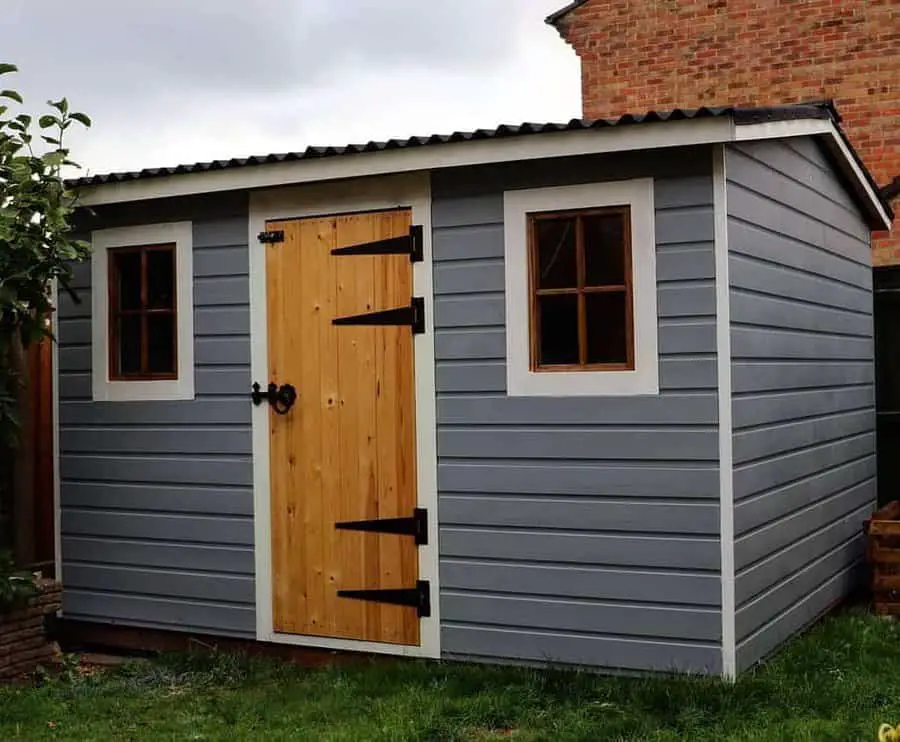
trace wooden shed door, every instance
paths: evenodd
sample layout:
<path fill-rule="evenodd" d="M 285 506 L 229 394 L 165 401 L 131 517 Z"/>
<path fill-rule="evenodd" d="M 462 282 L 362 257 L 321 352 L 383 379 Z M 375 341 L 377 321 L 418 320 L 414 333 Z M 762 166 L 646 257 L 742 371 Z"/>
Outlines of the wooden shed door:
<path fill-rule="evenodd" d="M 417 510 L 413 333 L 411 325 L 393 324 L 412 312 L 412 271 L 410 255 L 390 251 L 412 240 L 409 209 L 268 223 L 268 232 L 283 232 L 283 241 L 267 245 L 267 284 L 269 381 L 294 384 L 299 397 L 287 415 L 270 411 L 270 473 L 274 628 L 277 632 L 418 646 L 421 606 L 406 605 L 421 596 L 414 526 L 422 520 Z M 389 317 L 372 313 L 400 309 Z M 389 254 L 377 254 L 381 245 Z"/>

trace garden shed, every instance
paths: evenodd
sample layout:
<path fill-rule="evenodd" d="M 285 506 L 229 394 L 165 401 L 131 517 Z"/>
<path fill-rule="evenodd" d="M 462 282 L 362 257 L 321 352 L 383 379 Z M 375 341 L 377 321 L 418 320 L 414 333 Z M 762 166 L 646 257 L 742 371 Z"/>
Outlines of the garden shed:
<path fill-rule="evenodd" d="M 762 658 L 845 596 L 853 587 L 862 552 L 861 527 L 875 503 L 875 433 L 870 231 L 889 228 L 892 214 L 841 131 L 836 110 L 827 104 L 758 109 L 705 108 L 554 125 L 531 125 L 81 178 L 79 229 L 94 243 L 92 262 L 77 269 L 80 303 L 58 297 L 58 568 L 64 585 L 62 614 L 68 627 L 125 627 L 330 649 L 497 662 L 552 663 L 624 671 L 685 671 L 732 676 Z"/>

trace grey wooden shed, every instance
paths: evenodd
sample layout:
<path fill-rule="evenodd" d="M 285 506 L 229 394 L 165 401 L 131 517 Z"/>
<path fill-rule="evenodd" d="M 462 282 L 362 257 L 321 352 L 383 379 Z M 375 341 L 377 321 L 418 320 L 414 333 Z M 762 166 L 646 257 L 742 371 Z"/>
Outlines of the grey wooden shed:
<path fill-rule="evenodd" d="M 498 662 L 551 663 L 624 671 L 684 671 L 735 676 L 809 624 L 852 590 L 862 553 L 861 523 L 875 504 L 875 436 L 870 231 L 889 228 L 891 215 L 827 104 L 762 109 L 698 109 L 556 125 L 532 125 L 83 178 L 76 183 L 86 210 L 78 228 L 94 242 L 93 262 L 76 269 L 80 304 L 61 294 L 58 312 L 58 565 L 64 585 L 63 616 L 69 626 L 131 627 L 333 649 Z"/>

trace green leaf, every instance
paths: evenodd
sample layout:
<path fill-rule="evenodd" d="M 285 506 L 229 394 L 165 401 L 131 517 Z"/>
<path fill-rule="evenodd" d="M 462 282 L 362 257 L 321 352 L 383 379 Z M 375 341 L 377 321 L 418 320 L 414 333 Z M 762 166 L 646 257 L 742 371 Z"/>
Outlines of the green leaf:
<path fill-rule="evenodd" d="M 17 66 L 12 64 L 6 63 L 0 63 L 0 75 L 6 74 L 8 73 L 17 72 L 18 70 Z"/>
<path fill-rule="evenodd" d="M 59 139 L 42 135 L 41 138 L 45 143 L 53 145 L 58 147 L 61 144 Z"/>
<path fill-rule="evenodd" d="M 63 116 L 67 115 L 68 111 L 68 102 L 66 98 L 63 98 L 58 101 L 48 101 L 48 104 L 60 112 Z"/>
<path fill-rule="evenodd" d="M 17 91 L 11 90 L 2 90 L 0 93 L 0 97 L 4 97 L 15 101 L 18 103 L 22 104 L 24 101 L 21 95 Z"/>
<path fill-rule="evenodd" d="M 92 121 L 89 116 L 81 112 L 74 112 L 70 114 L 70 119 L 77 121 L 86 127 L 90 127 L 92 125 Z"/>
<path fill-rule="evenodd" d="M 55 151 L 46 153 L 42 158 L 45 163 L 51 166 L 59 166 L 63 164 L 66 158 L 65 152 L 57 150 Z"/>
<path fill-rule="evenodd" d="M 49 128 L 58 125 L 59 119 L 55 116 L 48 114 L 44 114 L 39 119 L 39 126 L 43 129 Z"/>

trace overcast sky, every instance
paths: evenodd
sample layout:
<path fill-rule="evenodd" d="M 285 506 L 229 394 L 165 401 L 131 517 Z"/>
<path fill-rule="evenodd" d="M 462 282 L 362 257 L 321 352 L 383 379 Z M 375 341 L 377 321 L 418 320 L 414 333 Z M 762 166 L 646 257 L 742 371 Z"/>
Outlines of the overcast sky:
<path fill-rule="evenodd" d="M 95 120 L 90 132 L 72 139 L 73 155 L 92 173 L 301 149 L 310 144 L 338 144 L 532 121 L 560 121 L 580 116 L 579 67 L 575 54 L 542 19 L 566 0 L 149 0 L 0 0 L 0 60 L 17 64 L 21 73 L 3 81 L 26 95 L 26 109 L 35 113 L 46 98 L 65 96 Z"/>

